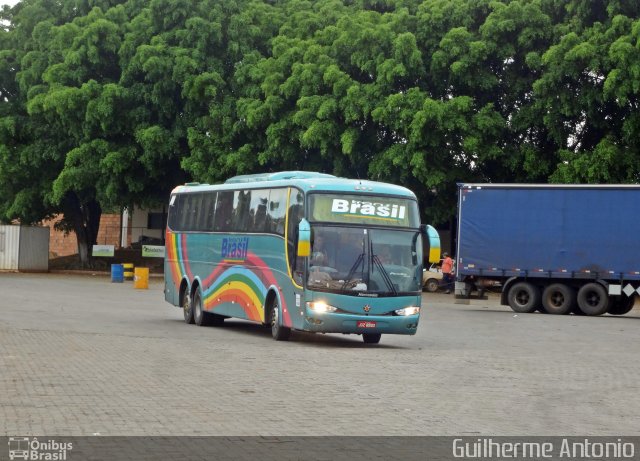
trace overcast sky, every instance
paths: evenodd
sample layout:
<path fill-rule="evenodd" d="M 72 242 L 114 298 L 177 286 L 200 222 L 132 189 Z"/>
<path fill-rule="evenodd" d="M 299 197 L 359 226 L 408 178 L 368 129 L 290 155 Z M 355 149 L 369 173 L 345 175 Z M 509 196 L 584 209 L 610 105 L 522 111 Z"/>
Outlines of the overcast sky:
<path fill-rule="evenodd" d="M 20 0 L 0 0 L 0 6 L 5 5 L 11 5 L 11 6 L 16 4 Z"/>

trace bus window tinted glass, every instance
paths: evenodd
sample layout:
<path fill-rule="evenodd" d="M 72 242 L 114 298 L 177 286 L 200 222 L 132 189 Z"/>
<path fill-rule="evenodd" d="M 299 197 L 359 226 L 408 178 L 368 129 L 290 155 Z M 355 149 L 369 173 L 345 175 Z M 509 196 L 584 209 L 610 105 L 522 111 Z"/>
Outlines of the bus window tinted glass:
<path fill-rule="evenodd" d="M 214 231 L 231 231 L 232 229 L 231 224 L 233 212 L 234 191 L 219 191 L 217 198 L 214 225 Z"/>
<path fill-rule="evenodd" d="M 287 197 L 288 189 L 272 189 L 270 193 L 267 220 L 267 226 L 268 232 L 275 233 L 279 235 L 284 235 L 285 217 L 286 211 Z"/>
<path fill-rule="evenodd" d="M 200 193 L 194 194 L 189 194 L 192 201 L 192 210 L 188 230 L 193 231 L 198 231 L 203 230 L 204 219 L 202 205 L 204 194 Z"/>
<path fill-rule="evenodd" d="M 202 213 L 204 221 L 201 230 L 206 231 L 212 231 L 214 227 L 215 208 L 216 202 L 216 192 L 206 192 L 204 198 L 202 208 Z"/>
<path fill-rule="evenodd" d="M 179 228 L 183 231 L 187 231 L 191 230 L 191 226 L 193 222 L 194 218 L 195 210 L 195 202 L 194 204 L 193 194 L 183 194 L 182 199 L 180 207 L 181 207 Z"/>
<path fill-rule="evenodd" d="M 254 232 L 264 232 L 265 230 L 267 219 L 267 211 L 269 199 L 269 190 L 263 189 L 261 190 L 254 190 L 252 191 L 249 214 L 251 223 L 250 230 Z"/>
<path fill-rule="evenodd" d="M 170 204 L 169 211 L 168 224 L 169 228 L 176 231 L 180 230 L 179 226 L 181 209 L 180 205 L 182 197 L 181 195 L 173 195 Z"/>
<path fill-rule="evenodd" d="M 232 224 L 232 230 L 235 232 L 246 232 L 251 230 L 252 220 L 250 213 L 250 205 L 252 193 L 250 189 L 245 191 L 236 191 L 234 194 L 234 202 Z"/>

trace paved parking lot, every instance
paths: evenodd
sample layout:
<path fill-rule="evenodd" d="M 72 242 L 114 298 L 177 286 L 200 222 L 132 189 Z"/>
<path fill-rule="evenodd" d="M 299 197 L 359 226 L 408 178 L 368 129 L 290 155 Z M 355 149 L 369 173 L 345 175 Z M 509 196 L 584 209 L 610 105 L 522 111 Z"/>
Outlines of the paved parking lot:
<path fill-rule="evenodd" d="M 273 342 L 269 331 L 255 324 L 230 320 L 221 329 L 183 324 L 180 310 L 164 302 L 161 281 L 152 279 L 149 290 L 134 290 L 130 283 L 112 284 L 107 276 L 38 275 L 1 273 L 0 278 L 0 434 L 7 435 L 471 435 L 640 435 L 640 342 L 640 312 L 636 309 L 626 316 L 597 318 L 516 314 L 498 304 L 495 297 L 466 306 L 454 304 L 452 295 L 424 294 L 424 314 L 416 337 L 383 336 L 380 346 L 364 345 L 358 336 L 294 334 L 290 343 Z"/>

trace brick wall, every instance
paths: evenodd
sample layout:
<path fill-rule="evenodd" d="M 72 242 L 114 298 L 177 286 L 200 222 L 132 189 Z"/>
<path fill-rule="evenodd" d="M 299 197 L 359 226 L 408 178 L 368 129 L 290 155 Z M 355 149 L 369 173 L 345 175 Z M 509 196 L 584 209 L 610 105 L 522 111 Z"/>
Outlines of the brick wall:
<path fill-rule="evenodd" d="M 77 241 L 75 233 L 72 232 L 66 235 L 62 232 L 54 229 L 54 224 L 60 220 L 62 215 L 51 220 L 43 221 L 42 226 L 50 226 L 50 258 L 77 254 Z M 98 244 L 114 245 L 116 248 L 120 248 L 120 214 L 102 214 L 97 239 Z M 127 246 L 131 245 L 131 228 L 129 225 L 128 240 Z"/>

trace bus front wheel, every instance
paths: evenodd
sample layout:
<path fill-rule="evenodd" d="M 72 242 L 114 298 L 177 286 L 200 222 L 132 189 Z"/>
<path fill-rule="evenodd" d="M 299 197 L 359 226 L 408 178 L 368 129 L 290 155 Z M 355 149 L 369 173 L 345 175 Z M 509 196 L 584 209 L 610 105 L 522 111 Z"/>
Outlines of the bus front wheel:
<path fill-rule="evenodd" d="M 381 334 L 377 333 L 364 333 L 363 336 L 362 334 L 364 343 L 369 344 L 375 344 L 379 343 L 381 338 Z"/>
<path fill-rule="evenodd" d="M 279 308 L 277 300 L 274 299 L 272 303 L 271 312 L 271 330 L 273 339 L 277 341 L 286 341 L 289 339 L 291 332 L 290 328 L 285 327 L 281 325 L 280 318 Z"/>

